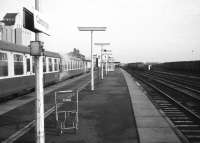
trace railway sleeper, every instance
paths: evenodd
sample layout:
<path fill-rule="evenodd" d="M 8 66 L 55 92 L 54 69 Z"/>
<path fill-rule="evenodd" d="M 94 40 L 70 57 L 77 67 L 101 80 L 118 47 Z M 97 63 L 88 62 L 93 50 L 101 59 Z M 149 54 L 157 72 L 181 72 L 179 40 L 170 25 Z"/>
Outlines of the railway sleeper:
<path fill-rule="evenodd" d="M 167 104 L 165 103 L 169 104 L 169 102 L 165 100 L 158 98 L 153 98 L 151 99 L 155 100 L 156 103 L 160 103 Z"/>
<path fill-rule="evenodd" d="M 195 130 L 199 130 L 200 129 L 200 125 L 196 124 L 190 125 L 183 124 L 185 125 L 176 125 L 177 128 L 181 130 L 187 130 L 185 129 Z"/>
<path fill-rule="evenodd" d="M 163 106 L 168 106 L 172 105 L 172 104 L 165 102 L 167 103 L 161 103 L 158 105 Z"/>
<path fill-rule="evenodd" d="M 200 135 L 200 130 L 193 130 L 187 129 L 189 130 L 182 130 L 180 131 L 186 135 Z"/>
<path fill-rule="evenodd" d="M 187 124 L 185 123 L 190 124 L 194 124 L 194 122 L 190 120 L 175 120 L 177 121 L 173 120 L 174 123 L 179 124 Z"/>
<path fill-rule="evenodd" d="M 162 107 L 169 108 L 174 108 L 174 106 L 170 103 L 166 103 L 166 104 L 155 101 L 154 101 L 156 104 Z"/>
<path fill-rule="evenodd" d="M 193 122 L 193 123 L 195 122 L 189 119 L 180 119 L 182 118 L 177 119 L 173 118 L 174 119 L 170 119 L 175 123 L 188 122 Z"/>
<path fill-rule="evenodd" d="M 180 111 L 178 108 L 172 107 L 162 107 L 164 111 L 165 110 L 179 110 Z"/>
<path fill-rule="evenodd" d="M 169 115 L 176 115 L 174 116 L 182 115 L 186 115 L 184 113 L 180 112 L 175 112 L 171 111 L 167 112 L 166 110 L 165 114 L 168 116 Z"/>
<path fill-rule="evenodd" d="M 161 109 L 165 112 L 179 112 L 180 114 L 181 111 L 177 109 L 172 109 L 169 108 L 165 109 Z"/>
<path fill-rule="evenodd" d="M 169 118 L 174 117 L 183 117 L 183 118 L 187 116 L 184 114 L 167 114 L 167 115 Z"/>
<path fill-rule="evenodd" d="M 196 110 L 200 110 L 200 106 L 192 106 L 192 108 Z"/>
<path fill-rule="evenodd" d="M 175 120 L 189 120 L 191 118 L 187 117 L 172 117 L 174 116 L 170 117 L 170 119 Z"/>
<path fill-rule="evenodd" d="M 185 136 L 187 137 L 189 141 L 199 143 L 200 139 L 200 135 L 189 135 Z"/>

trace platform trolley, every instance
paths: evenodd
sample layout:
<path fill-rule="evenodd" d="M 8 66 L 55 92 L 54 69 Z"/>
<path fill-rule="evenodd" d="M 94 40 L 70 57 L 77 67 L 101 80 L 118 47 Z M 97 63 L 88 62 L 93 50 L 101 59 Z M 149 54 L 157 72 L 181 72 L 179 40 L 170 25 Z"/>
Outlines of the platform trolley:
<path fill-rule="evenodd" d="M 59 130 L 58 133 L 61 134 L 65 131 L 63 130 L 72 130 L 72 129 L 76 132 L 78 128 L 78 90 L 75 91 L 71 90 L 68 90 L 64 91 L 59 91 L 55 92 L 55 109 L 56 113 L 57 129 Z"/>

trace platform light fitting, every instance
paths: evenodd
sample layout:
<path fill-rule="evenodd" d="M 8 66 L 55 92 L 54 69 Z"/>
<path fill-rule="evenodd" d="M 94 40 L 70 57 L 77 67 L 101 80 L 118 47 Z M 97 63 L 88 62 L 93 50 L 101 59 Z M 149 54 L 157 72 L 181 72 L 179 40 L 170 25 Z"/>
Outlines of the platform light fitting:
<path fill-rule="evenodd" d="M 106 28 L 108 27 L 78 27 L 79 31 L 106 31 Z"/>

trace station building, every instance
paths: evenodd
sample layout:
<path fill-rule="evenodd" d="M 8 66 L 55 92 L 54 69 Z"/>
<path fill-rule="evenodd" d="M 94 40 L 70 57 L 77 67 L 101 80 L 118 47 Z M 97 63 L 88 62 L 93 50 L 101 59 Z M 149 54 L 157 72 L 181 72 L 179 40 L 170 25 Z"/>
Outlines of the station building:
<path fill-rule="evenodd" d="M 24 28 L 23 27 L 23 17 L 21 13 L 6 13 L 2 20 L 0 22 L 0 40 L 11 42 L 15 44 L 17 44 L 27 46 L 29 45 L 31 40 L 32 40 L 32 32 Z"/>

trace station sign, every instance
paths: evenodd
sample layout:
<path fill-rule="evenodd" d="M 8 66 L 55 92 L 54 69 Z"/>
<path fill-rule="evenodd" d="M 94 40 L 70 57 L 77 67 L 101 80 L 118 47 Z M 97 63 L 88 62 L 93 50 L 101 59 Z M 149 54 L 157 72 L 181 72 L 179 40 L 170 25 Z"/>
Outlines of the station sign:
<path fill-rule="evenodd" d="M 32 12 L 26 8 L 24 6 L 23 8 L 23 27 L 33 32 L 37 32 L 34 28 L 34 19 L 33 12 Z"/>
<path fill-rule="evenodd" d="M 32 10 L 32 11 L 24 7 L 23 8 L 23 27 L 33 32 L 38 33 L 43 33 L 49 35 L 50 35 L 49 29 L 49 25 L 43 15 L 36 10 Z"/>
<path fill-rule="evenodd" d="M 40 11 L 34 10 L 34 28 L 39 31 L 48 35 L 50 35 L 49 29 L 49 25 L 44 17 L 41 13 L 38 12 Z"/>
<path fill-rule="evenodd" d="M 56 104 L 68 102 L 71 102 L 72 100 L 72 96 L 73 98 L 74 94 L 72 90 L 69 90 L 65 91 L 60 91 L 56 92 L 56 98 L 55 96 L 56 100 L 55 99 L 56 103 Z"/>

